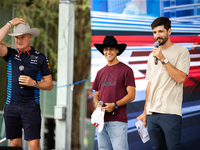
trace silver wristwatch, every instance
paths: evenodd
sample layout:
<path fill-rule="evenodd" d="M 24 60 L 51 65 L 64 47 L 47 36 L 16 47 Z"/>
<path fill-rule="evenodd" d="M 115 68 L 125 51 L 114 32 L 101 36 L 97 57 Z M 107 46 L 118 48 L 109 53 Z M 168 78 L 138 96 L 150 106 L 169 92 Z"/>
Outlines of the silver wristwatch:
<path fill-rule="evenodd" d="M 36 89 L 38 87 L 38 83 L 37 80 L 34 86 Z"/>
<path fill-rule="evenodd" d="M 163 59 L 165 60 L 161 63 L 164 64 L 165 64 L 169 62 L 167 59 Z"/>

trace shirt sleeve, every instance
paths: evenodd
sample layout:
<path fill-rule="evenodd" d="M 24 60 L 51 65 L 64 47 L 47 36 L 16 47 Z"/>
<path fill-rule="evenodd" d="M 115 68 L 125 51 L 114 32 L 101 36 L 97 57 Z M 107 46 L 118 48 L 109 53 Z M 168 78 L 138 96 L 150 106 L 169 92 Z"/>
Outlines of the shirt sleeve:
<path fill-rule="evenodd" d="M 133 70 L 130 68 L 129 68 L 126 74 L 125 81 L 125 86 L 135 86 L 133 87 L 137 86 L 135 84 L 135 80 Z"/>
<path fill-rule="evenodd" d="M 5 58 L 4 59 L 7 63 L 8 61 L 9 60 L 12 49 L 9 47 L 7 47 L 8 51 L 6 55 L 3 57 L 1 58 Z"/>
<path fill-rule="evenodd" d="M 41 74 L 42 72 L 42 76 L 46 76 L 51 74 L 50 69 L 49 61 L 48 60 L 45 55 L 42 55 L 43 59 L 42 67 Z"/>
<path fill-rule="evenodd" d="M 150 66 L 152 54 L 151 52 L 148 58 L 147 66 L 146 73 L 146 80 L 149 82 L 151 82 L 151 66 L 150 68 L 151 64 Z"/>
<path fill-rule="evenodd" d="M 94 81 L 92 88 L 93 90 L 98 91 L 98 85 L 99 81 L 98 76 L 98 72 L 97 74 Z"/>
<path fill-rule="evenodd" d="M 188 75 L 190 66 L 190 54 L 187 48 L 183 47 L 183 49 L 180 54 L 179 60 L 178 60 L 176 68 L 180 70 Z"/>

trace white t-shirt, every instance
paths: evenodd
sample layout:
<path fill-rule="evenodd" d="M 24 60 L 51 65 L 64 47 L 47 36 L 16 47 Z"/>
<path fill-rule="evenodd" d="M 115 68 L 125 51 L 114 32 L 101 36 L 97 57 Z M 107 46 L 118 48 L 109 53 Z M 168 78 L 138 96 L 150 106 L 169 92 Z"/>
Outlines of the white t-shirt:
<path fill-rule="evenodd" d="M 154 64 L 154 62 L 153 53 L 150 53 L 148 60 L 146 76 L 146 79 L 151 83 L 149 96 L 147 104 L 147 114 L 152 114 L 152 112 L 162 113 L 167 114 L 174 114 L 182 116 L 182 111 L 181 106 L 182 108 L 183 90 L 183 84 L 181 84 L 177 83 L 174 79 L 173 80 L 163 65 L 159 60 L 157 65 Z M 174 67 L 180 70 L 188 75 L 190 66 L 190 55 L 188 49 L 184 47 L 174 44 L 173 45 L 166 49 L 161 50 L 164 56 L 165 56 Z"/>

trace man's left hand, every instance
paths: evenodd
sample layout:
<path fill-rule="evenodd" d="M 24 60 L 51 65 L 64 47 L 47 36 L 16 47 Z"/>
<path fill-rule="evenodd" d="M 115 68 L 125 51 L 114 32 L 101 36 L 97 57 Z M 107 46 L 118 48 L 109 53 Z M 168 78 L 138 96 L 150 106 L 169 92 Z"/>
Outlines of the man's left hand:
<path fill-rule="evenodd" d="M 24 75 L 20 75 L 19 79 L 19 83 L 20 85 L 24 85 L 32 87 L 34 87 L 35 83 L 35 80 L 34 80 L 28 76 Z"/>
<path fill-rule="evenodd" d="M 105 109 L 105 111 L 109 113 L 114 110 L 114 108 L 115 104 L 113 103 L 105 103 L 106 106 L 101 108 Z"/>

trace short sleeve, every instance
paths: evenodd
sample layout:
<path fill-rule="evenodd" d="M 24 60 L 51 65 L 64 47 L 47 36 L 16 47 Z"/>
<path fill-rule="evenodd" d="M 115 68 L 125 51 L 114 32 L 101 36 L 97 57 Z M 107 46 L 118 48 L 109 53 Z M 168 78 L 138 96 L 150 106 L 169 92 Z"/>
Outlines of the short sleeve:
<path fill-rule="evenodd" d="M 135 84 L 135 80 L 133 70 L 130 68 L 129 67 L 126 73 L 125 82 L 125 86 L 135 86 L 133 87 L 137 86 Z"/>
<path fill-rule="evenodd" d="M 98 77 L 99 73 L 97 73 L 97 74 L 94 81 L 92 88 L 93 90 L 98 91 L 98 84 L 99 82 Z"/>
<path fill-rule="evenodd" d="M 3 57 L 2 57 L 7 63 L 10 57 L 11 51 L 14 50 L 9 47 L 7 47 L 8 51 L 6 55 Z"/>
<path fill-rule="evenodd" d="M 45 55 L 42 55 L 43 59 L 42 67 L 41 74 L 42 72 L 42 76 L 46 76 L 51 74 L 50 69 L 49 61 L 48 60 Z"/>
<path fill-rule="evenodd" d="M 148 80 L 148 82 L 151 82 L 151 67 L 150 66 L 152 65 L 150 65 L 152 54 L 151 52 L 148 58 L 147 66 L 146 73 L 146 80 Z"/>
<path fill-rule="evenodd" d="M 180 70 L 188 75 L 190 66 L 190 54 L 187 48 L 183 47 L 183 51 L 182 49 L 181 52 L 179 59 L 177 63 L 176 68 Z"/>

